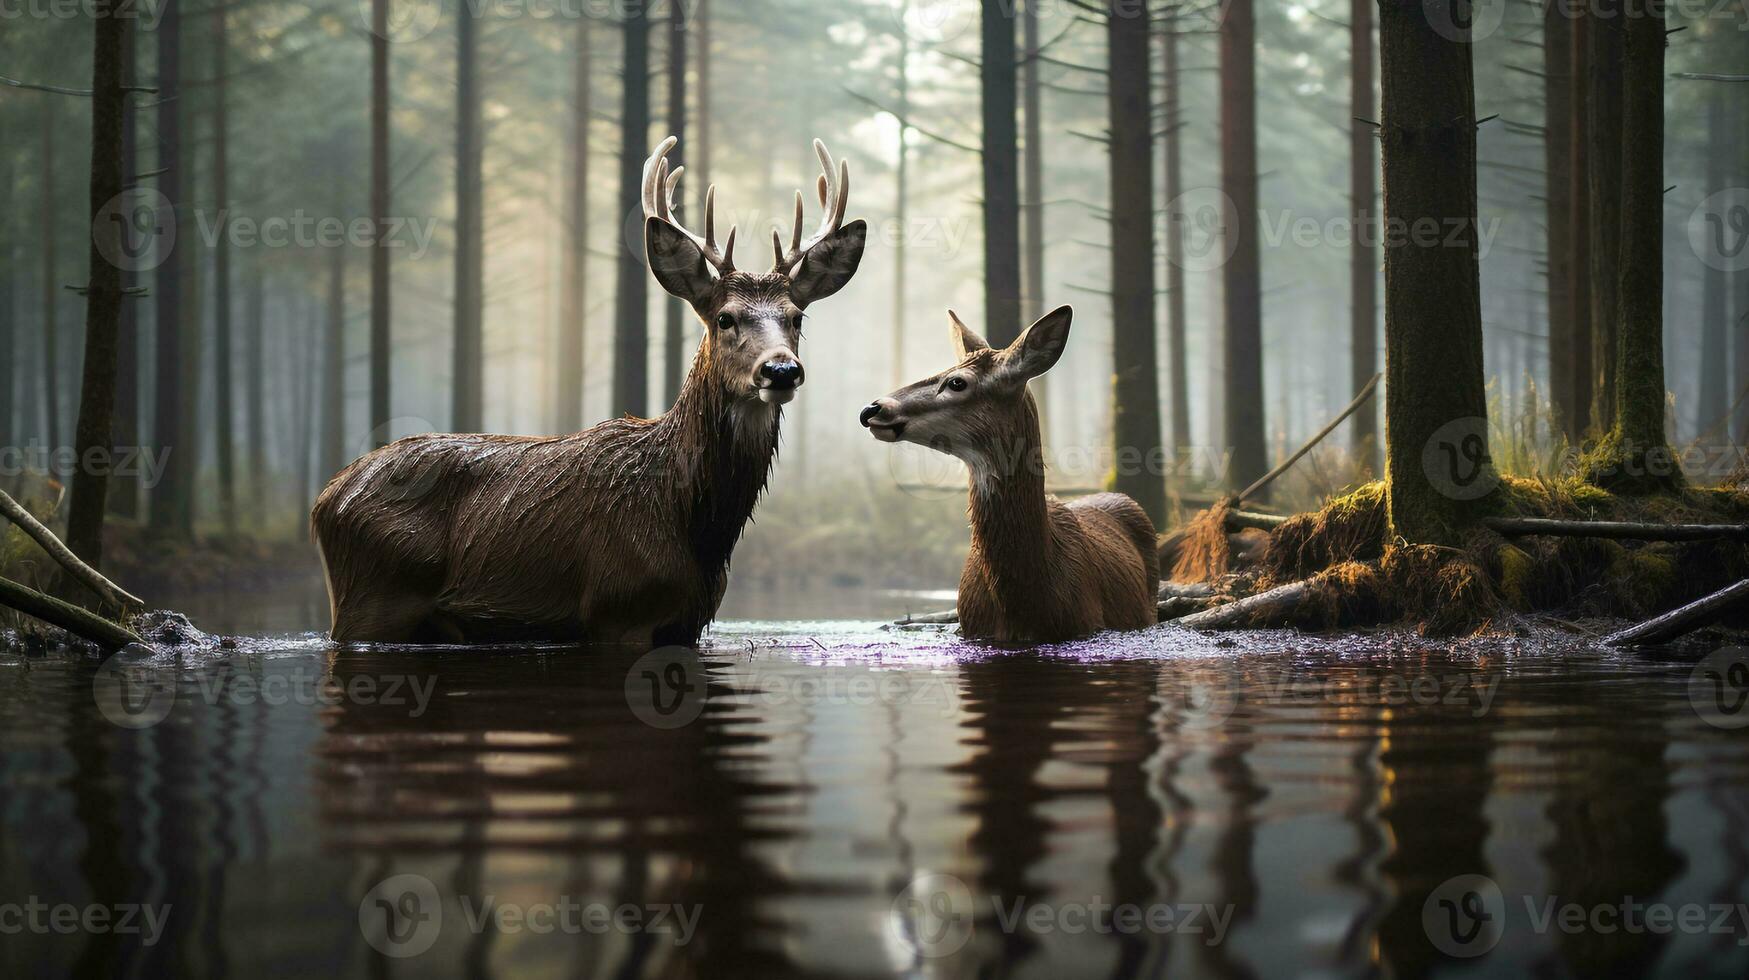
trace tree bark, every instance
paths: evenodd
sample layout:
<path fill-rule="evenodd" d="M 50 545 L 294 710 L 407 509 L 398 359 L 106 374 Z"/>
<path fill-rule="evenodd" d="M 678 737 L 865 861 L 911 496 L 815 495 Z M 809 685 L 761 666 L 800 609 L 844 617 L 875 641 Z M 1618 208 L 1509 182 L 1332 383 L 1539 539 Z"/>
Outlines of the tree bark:
<path fill-rule="evenodd" d="M 669 134 L 678 138 L 679 142 L 669 155 L 672 167 L 677 169 L 683 165 L 686 147 L 686 85 L 687 55 L 685 14 L 682 3 L 669 3 L 667 120 L 670 128 Z M 666 405 L 673 405 L 677 400 L 688 366 L 684 353 L 687 309 L 681 300 L 671 297 L 665 302 L 664 357 L 664 376 L 666 388 Z M 676 210 L 685 212 L 684 200 L 675 201 Z M 678 217 L 684 220 L 683 212 Z"/>
<path fill-rule="evenodd" d="M 1373 8 L 1377 0 L 1351 0 L 1350 183 L 1351 213 L 1354 231 L 1350 254 L 1351 292 L 1351 385 L 1358 389 L 1377 374 L 1377 272 L 1378 266 L 1376 161 L 1374 133 L 1370 125 L 1357 120 L 1372 120 L 1377 114 L 1373 64 Z M 1376 405 L 1354 416 L 1353 443 L 1368 474 L 1377 472 L 1379 455 Z"/>
<path fill-rule="evenodd" d="M 1683 485 L 1683 475 L 1667 443 L 1663 357 L 1663 199 L 1665 6 L 1663 0 L 1648 0 L 1621 19 L 1623 101 L 1620 131 L 1620 228 L 1615 301 L 1617 361 L 1614 372 L 1612 428 L 1590 461 L 1590 478 L 1602 486 L 1622 493 L 1650 493 L 1674 490 Z"/>
<path fill-rule="evenodd" d="M 1391 532 L 1413 543 L 1454 545 L 1488 498 L 1470 489 L 1488 486 L 1486 405 L 1476 232 L 1475 121 L 1471 45 L 1442 35 L 1431 23 L 1465 24 L 1469 15 L 1465 0 L 1430 0 L 1449 9 L 1424 11 L 1424 0 L 1381 0 L 1379 21 L 1382 92 L 1381 135 L 1386 226 L 1440 228 L 1432 244 L 1417 244 L 1415 236 L 1392 237 L 1385 247 L 1386 428 L 1386 475 Z M 1456 452 L 1466 437 L 1481 439 L 1481 450 L 1466 461 L 1475 469 L 1439 482 L 1423 460 L 1446 445 Z"/>
<path fill-rule="evenodd" d="M 1591 16 L 1587 9 L 1575 5 L 1569 22 L 1570 46 L 1567 80 L 1569 114 L 1568 201 L 1570 211 L 1567 295 L 1571 304 L 1570 356 L 1567 373 L 1571 381 L 1561 422 L 1569 444 L 1577 446 L 1593 426 L 1592 395 L 1595 386 L 1590 278 L 1592 205 L 1590 193 L 1591 148 L 1588 97 L 1580 97 L 1589 87 Z"/>
<path fill-rule="evenodd" d="M 1166 201 L 1165 227 L 1168 383 L 1170 407 L 1170 446 L 1174 462 L 1191 447 L 1188 385 L 1185 263 L 1183 240 L 1183 218 L 1178 199 L 1182 193 L 1182 154 L 1181 79 L 1178 59 L 1179 43 L 1177 18 L 1178 6 L 1173 6 L 1167 14 L 1167 19 L 1160 33 L 1163 64 L 1162 92 L 1164 137 L 1163 150 L 1163 195 Z"/>
<path fill-rule="evenodd" d="M 1574 410 L 1574 333 L 1576 328 L 1572 295 L 1573 284 L 1572 141 L 1572 20 L 1563 5 L 1549 4 L 1543 22 L 1545 126 L 1544 141 L 1546 210 L 1547 314 L 1549 401 L 1558 427 L 1573 441 L 1578 435 L 1566 429 Z"/>
<path fill-rule="evenodd" d="M 1164 474 L 1158 464 L 1161 439 L 1155 323 L 1152 127 L 1135 121 L 1151 119 L 1150 29 L 1148 4 L 1140 0 L 1112 0 L 1108 10 L 1110 165 L 1113 331 L 1114 489 L 1135 499 L 1157 525 L 1165 523 Z"/>
<path fill-rule="evenodd" d="M 1590 227 L 1589 275 L 1592 372 L 1592 423 L 1607 430 L 1614 424 L 1618 313 L 1616 306 L 1621 246 L 1622 146 L 1624 99 L 1624 0 L 1591 0 L 1593 15 L 1589 20 L 1589 83 L 1585 91 L 1588 108 Z"/>
<path fill-rule="evenodd" d="M 574 72 L 570 142 L 563 258 L 564 273 L 560 307 L 556 425 L 560 432 L 575 432 L 583 427 L 582 407 L 586 328 L 588 254 L 587 256 L 590 115 L 592 110 L 592 54 L 590 48 L 590 17 L 578 18 L 573 64 Z"/>
<path fill-rule="evenodd" d="M 181 290 L 188 247 L 172 247 L 154 273 L 154 378 L 152 439 L 165 461 L 158 485 L 150 490 L 149 521 L 157 532 L 179 538 L 189 537 L 192 528 L 182 519 L 192 477 L 187 450 L 182 441 L 183 424 L 182 411 L 183 363 Z M 182 211 L 188 182 L 181 166 L 180 0 L 165 0 L 157 30 L 157 79 L 156 110 L 158 187 L 169 203 L 167 214 L 157 216 L 180 233 L 184 226 Z"/>
<path fill-rule="evenodd" d="M 389 434 L 391 383 L 391 254 L 386 235 L 392 196 L 390 166 L 390 84 L 388 0 L 371 0 L 372 30 L 370 40 L 370 206 L 374 230 L 370 270 L 369 416 L 372 448 L 387 444 Z"/>
<path fill-rule="evenodd" d="M 634 250 L 626 240 L 618 246 L 611 415 L 644 414 L 648 409 L 647 353 L 648 339 L 648 300 L 645 261 L 641 249 Z M 641 214 L 641 178 L 650 121 L 648 78 L 648 12 L 639 4 L 627 6 L 623 27 L 624 44 L 618 213 L 625 222 Z M 621 224 L 619 231 L 622 239 L 628 226 Z"/>
<path fill-rule="evenodd" d="M 1231 455 L 1227 481 L 1234 487 L 1250 484 L 1268 468 L 1264 418 L 1257 160 L 1255 110 L 1255 25 L 1252 0 L 1233 0 L 1220 27 L 1221 166 L 1222 188 L 1236 215 L 1230 257 L 1222 269 L 1226 308 L 1224 345 L 1226 446 Z"/>
<path fill-rule="evenodd" d="M 483 428 L 482 247 L 482 143 L 478 65 L 478 18 L 471 4 L 462 4 L 458 12 L 456 172 L 456 232 L 453 365 L 452 372 L 452 431 L 477 432 Z"/>
<path fill-rule="evenodd" d="M 96 457 L 113 450 L 112 428 L 116 394 L 117 338 L 122 297 L 120 271 L 108 258 L 121 253 L 110 247 L 119 239 L 120 229 L 112 222 L 99 221 L 100 213 L 122 193 L 122 120 L 125 101 L 121 65 L 124 36 L 123 19 L 113 15 L 116 0 L 95 0 L 93 24 L 92 124 L 89 194 L 91 241 L 89 252 L 84 357 L 74 448 L 78 462 L 72 480 L 67 542 L 72 551 L 93 569 L 101 565 L 103 528 L 108 487 L 109 461 L 96 462 Z"/>
<path fill-rule="evenodd" d="M 219 233 L 213 247 L 213 304 L 216 452 L 221 520 L 227 535 L 236 532 L 234 405 L 230 252 L 227 237 L 229 196 L 227 94 L 227 6 L 221 5 L 212 10 L 212 111 L 213 167 L 211 178 Z"/>
<path fill-rule="evenodd" d="M 1016 60 L 1012 6 L 1008 0 L 981 0 L 981 54 L 982 168 L 984 216 L 984 244 L 985 338 L 998 349 L 1017 337 L 1022 325 L 1021 296 Z"/>

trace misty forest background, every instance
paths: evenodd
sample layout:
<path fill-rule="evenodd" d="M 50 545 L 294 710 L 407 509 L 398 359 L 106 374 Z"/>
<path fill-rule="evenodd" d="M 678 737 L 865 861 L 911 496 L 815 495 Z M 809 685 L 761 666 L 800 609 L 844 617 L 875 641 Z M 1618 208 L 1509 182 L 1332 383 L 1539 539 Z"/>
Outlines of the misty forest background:
<path fill-rule="evenodd" d="M 1000 339 L 1060 302 L 1077 308 L 1068 354 L 1040 385 L 1053 487 L 1070 493 L 1104 484 L 1117 446 L 1167 446 L 1174 473 L 1137 493 L 1158 517 L 1180 516 L 1229 484 L 1244 485 L 1325 423 L 1382 364 L 1381 250 L 1351 245 L 1353 213 L 1378 218 L 1374 1 L 1150 3 L 1139 32 L 1111 27 L 1099 6 L 1068 0 L 709 0 L 458 4 L 275 0 L 151 0 L 126 21 L 122 82 L 145 88 L 125 100 L 123 182 L 174 201 L 175 245 L 156 267 L 124 272 L 116 444 L 170 449 L 162 479 L 111 482 L 109 535 L 151 557 L 284 543 L 280 554 L 303 554 L 308 503 L 344 462 L 391 437 L 434 430 L 552 433 L 666 408 L 702 329 L 644 271 L 639 215 L 623 181 L 664 135 L 678 134 L 694 215 L 708 182 L 753 256 L 818 170 L 809 142 L 820 136 L 852 169 L 851 213 L 874 228 L 860 272 L 845 291 L 812 311 L 802 354 L 811 381 L 786 411 L 781 462 L 735 563 L 737 587 L 799 586 L 818 574 L 848 585 L 951 588 L 965 549 L 963 471 L 946 457 L 874 443 L 855 423 L 861 404 L 950 363 L 946 307 Z M 1589 277 L 1570 263 L 1571 21 L 1527 0 L 1479 5 L 1501 19 L 1475 46 L 1479 227 L 1494 235 L 1480 262 L 1495 458 L 1516 471 L 1546 466 L 1592 429 L 1591 380 L 1571 377 L 1571 347 L 1589 336 L 1570 299 Z M 92 20 L 47 4 L 15 7 L 0 24 L 0 447 L 72 447 L 83 357 L 89 252 Z M 1749 69 L 1749 22 L 1738 4 L 1671 4 L 1666 70 L 1665 341 L 1673 443 L 1727 448 L 1749 434 L 1749 275 L 1706 263 L 1690 239 L 1690 217 L 1709 194 L 1749 184 L 1749 86 L 1718 78 Z M 1274 489 L 1277 506 L 1301 506 L 1375 473 L 1381 397 Z M 386 215 L 391 247 L 316 239 L 320 219 L 349 223 Z M 1242 155 L 1222 167 L 1222 118 L 1231 131 L 1255 138 L 1255 206 L 1248 203 Z M 236 232 L 275 219 L 307 222 L 298 241 L 268 245 Z M 1223 199 L 1259 219 L 1221 237 Z"/>

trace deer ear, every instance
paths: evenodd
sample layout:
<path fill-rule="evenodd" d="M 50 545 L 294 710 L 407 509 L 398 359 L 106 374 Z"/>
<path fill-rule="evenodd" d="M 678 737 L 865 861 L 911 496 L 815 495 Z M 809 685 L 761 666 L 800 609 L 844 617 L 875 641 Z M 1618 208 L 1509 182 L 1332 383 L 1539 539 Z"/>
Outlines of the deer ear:
<path fill-rule="evenodd" d="M 856 272 L 863 254 L 867 236 L 867 222 L 859 219 L 845 225 L 810 248 L 801 258 L 790 277 L 791 300 L 800 308 L 834 294 L 847 284 Z"/>
<path fill-rule="evenodd" d="M 658 217 L 649 216 L 645 224 L 646 253 L 651 270 L 660 285 L 671 294 L 696 305 L 710 297 L 714 289 L 714 282 L 703 251 L 685 232 Z"/>
<path fill-rule="evenodd" d="M 1046 372 L 1059 360 L 1066 346 L 1073 314 L 1072 307 L 1065 305 L 1045 314 L 1026 329 L 1003 353 L 1008 369 L 1029 380 Z"/>
<path fill-rule="evenodd" d="M 958 359 L 963 361 L 976 351 L 988 349 L 988 344 L 983 337 L 964 324 L 951 308 L 947 313 L 950 320 L 950 332 Z"/>

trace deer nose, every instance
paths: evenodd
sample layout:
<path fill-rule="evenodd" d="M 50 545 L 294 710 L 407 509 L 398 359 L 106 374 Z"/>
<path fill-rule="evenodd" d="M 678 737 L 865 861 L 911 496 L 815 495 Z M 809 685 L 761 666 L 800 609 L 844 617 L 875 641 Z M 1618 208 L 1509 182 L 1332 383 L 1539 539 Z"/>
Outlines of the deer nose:
<path fill-rule="evenodd" d="M 864 407 L 859 414 L 859 421 L 864 428 L 869 427 L 871 420 L 881 415 L 884 410 L 884 406 L 878 402 L 874 402 Z"/>
<path fill-rule="evenodd" d="M 803 382 L 803 366 L 796 361 L 785 359 L 765 362 L 760 368 L 760 375 L 776 388 L 795 388 Z"/>

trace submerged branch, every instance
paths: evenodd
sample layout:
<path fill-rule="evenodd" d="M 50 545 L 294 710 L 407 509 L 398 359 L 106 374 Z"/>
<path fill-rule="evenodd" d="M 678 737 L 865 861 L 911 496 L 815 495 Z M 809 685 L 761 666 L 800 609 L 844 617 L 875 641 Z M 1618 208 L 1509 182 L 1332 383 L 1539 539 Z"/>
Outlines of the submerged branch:
<path fill-rule="evenodd" d="M 81 608 L 29 588 L 9 579 L 0 577 L 0 604 L 60 628 L 105 648 L 115 649 L 132 644 L 145 645 L 145 641 L 134 631 Z"/>
<path fill-rule="evenodd" d="M 1730 608 L 1749 598 L 1749 580 L 1743 580 L 1694 602 L 1613 634 L 1604 641 L 1610 645 L 1639 645 L 1660 643 L 1675 638 L 1707 624 L 1726 613 Z"/>

